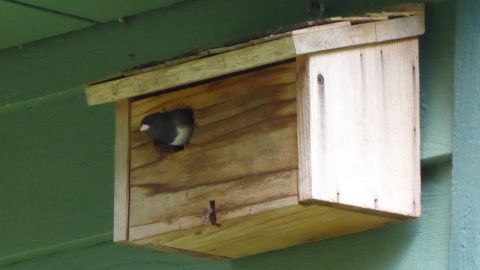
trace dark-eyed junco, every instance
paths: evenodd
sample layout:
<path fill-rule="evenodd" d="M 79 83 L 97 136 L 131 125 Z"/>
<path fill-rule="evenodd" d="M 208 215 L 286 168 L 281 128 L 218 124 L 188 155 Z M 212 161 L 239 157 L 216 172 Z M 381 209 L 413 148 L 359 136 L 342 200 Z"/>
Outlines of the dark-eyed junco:
<path fill-rule="evenodd" d="M 194 130 L 194 120 L 193 111 L 190 109 L 179 109 L 174 111 L 154 113 L 146 116 L 142 119 L 139 131 L 147 131 L 152 138 L 157 149 L 162 151 L 175 152 L 184 149 L 185 145 L 189 142 Z"/>

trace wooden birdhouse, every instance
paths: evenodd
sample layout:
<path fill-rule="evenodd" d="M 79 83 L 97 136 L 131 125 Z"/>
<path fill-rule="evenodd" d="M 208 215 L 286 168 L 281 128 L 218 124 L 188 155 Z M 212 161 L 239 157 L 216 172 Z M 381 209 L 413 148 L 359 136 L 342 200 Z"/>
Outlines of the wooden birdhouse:
<path fill-rule="evenodd" d="M 424 33 L 424 18 L 422 9 L 408 11 L 371 14 L 365 17 L 330 18 L 317 25 L 227 48 L 212 50 L 196 56 L 149 68 L 125 73 L 123 77 L 91 85 L 85 90 L 89 105 L 116 101 L 115 192 L 115 241 L 157 248 L 168 248 L 194 253 L 235 258 L 366 230 L 420 216 L 419 92 L 418 36 Z M 156 112 L 166 112 L 188 107 L 194 111 L 195 127 L 191 141 L 184 150 L 164 153 L 155 148 L 151 138 L 139 130 L 141 118 Z"/>

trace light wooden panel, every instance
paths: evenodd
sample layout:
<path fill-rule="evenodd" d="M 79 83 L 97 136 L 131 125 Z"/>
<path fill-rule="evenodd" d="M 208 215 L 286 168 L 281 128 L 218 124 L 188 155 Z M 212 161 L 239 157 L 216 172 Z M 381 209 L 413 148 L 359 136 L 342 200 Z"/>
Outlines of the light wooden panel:
<path fill-rule="evenodd" d="M 399 39 L 416 36 L 420 35 L 424 33 L 424 16 L 422 15 L 408 17 L 361 24 L 353 25 L 346 27 L 340 27 L 305 33 L 295 34 L 294 30 L 292 37 L 294 42 L 296 54 L 300 55 L 341 48 Z"/>
<path fill-rule="evenodd" d="M 130 113 L 130 101 L 128 100 L 118 101 L 116 105 L 115 138 L 115 171 L 114 194 L 114 241 L 116 242 L 128 240 L 129 208 L 129 191 L 130 151 L 129 121 Z"/>
<path fill-rule="evenodd" d="M 255 215 L 250 215 L 235 219 L 223 221 L 222 227 L 200 226 L 195 228 L 182 230 L 136 241 L 133 243 L 152 247 L 163 246 L 202 253 L 231 258 L 236 258 L 313 241 L 366 230 L 385 225 L 395 221 L 389 218 L 316 205 L 309 206 L 296 204 L 286 207 L 268 211 Z"/>
<path fill-rule="evenodd" d="M 216 200 L 218 221 L 222 223 L 228 220 L 286 206 L 297 204 L 297 168 L 296 103 L 296 83 L 295 63 L 291 62 L 269 68 L 216 81 L 180 91 L 132 102 L 131 115 L 131 162 L 130 183 L 131 187 L 130 206 L 130 232 L 129 239 L 133 240 L 182 229 L 204 226 L 206 213 L 209 206 L 209 200 Z M 185 150 L 171 155 L 157 153 L 149 139 L 145 134 L 138 132 L 139 124 L 142 118 L 149 113 L 187 107 L 194 109 L 196 126 L 191 143 Z"/>
<path fill-rule="evenodd" d="M 320 202 L 332 203 L 382 211 L 415 217 L 420 215 L 419 105 L 418 39 L 408 39 L 399 41 L 316 54 L 300 59 L 299 76 L 299 145 L 301 154 L 299 191 L 301 200 L 316 200 Z"/>
<path fill-rule="evenodd" d="M 413 16 L 354 25 L 315 26 L 311 29 L 290 32 L 278 35 L 278 39 L 270 40 L 259 44 L 254 41 L 238 49 L 238 45 L 231 47 L 234 51 L 225 52 L 211 56 L 198 59 L 171 66 L 165 66 L 142 73 L 115 80 L 89 86 L 86 90 L 87 104 L 92 105 L 115 101 L 148 93 L 160 91 L 190 83 L 208 79 L 293 58 L 300 55 L 341 48 L 410 37 L 424 34 L 424 15 Z"/>
<path fill-rule="evenodd" d="M 152 71 L 113 81 L 95 85 L 87 88 L 87 102 L 91 105 L 113 101 L 166 89 L 239 71 L 292 58 L 296 55 L 294 47 L 291 39 L 283 38 L 254 46 L 221 54 L 211 57 L 203 58 L 162 69 Z"/>

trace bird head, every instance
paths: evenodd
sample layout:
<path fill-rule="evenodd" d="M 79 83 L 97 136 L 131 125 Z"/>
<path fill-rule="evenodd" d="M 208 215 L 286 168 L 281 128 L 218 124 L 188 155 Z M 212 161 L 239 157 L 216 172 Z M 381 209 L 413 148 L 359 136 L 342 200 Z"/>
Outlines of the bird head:
<path fill-rule="evenodd" d="M 139 131 L 144 132 L 150 130 L 153 125 L 155 121 L 155 114 L 150 114 L 152 115 L 148 115 L 142 119 L 140 126 Z"/>
<path fill-rule="evenodd" d="M 182 148 L 188 143 L 193 133 L 194 125 L 193 111 L 190 109 L 179 109 L 174 111 L 162 112 L 156 112 L 148 115 L 143 118 L 140 124 L 139 129 L 140 132 L 146 132 L 153 140 L 156 145 L 165 145 Z"/>

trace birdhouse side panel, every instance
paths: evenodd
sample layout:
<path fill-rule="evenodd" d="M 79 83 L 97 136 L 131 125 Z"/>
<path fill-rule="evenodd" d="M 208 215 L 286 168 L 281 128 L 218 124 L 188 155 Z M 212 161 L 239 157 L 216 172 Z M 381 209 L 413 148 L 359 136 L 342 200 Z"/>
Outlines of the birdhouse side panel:
<path fill-rule="evenodd" d="M 306 192 L 301 198 L 306 200 L 311 199 L 321 202 L 332 203 L 406 216 L 415 217 L 420 215 L 419 95 L 418 52 L 418 39 L 414 38 L 315 54 L 307 57 L 305 72 L 309 81 L 306 87 L 299 88 L 300 103 L 308 106 L 299 105 L 301 110 L 309 110 L 299 122 L 300 132 L 306 132 L 307 136 L 301 136 L 300 147 L 309 147 L 305 151 L 309 156 L 305 157 L 309 166 L 301 166 L 300 170 L 311 170 L 299 175 L 306 175 L 311 178 L 300 184 L 300 190 Z"/>
<path fill-rule="evenodd" d="M 208 225 L 209 202 L 215 200 L 217 220 L 220 224 L 224 221 L 298 203 L 297 180 L 296 89 L 295 62 L 291 62 L 243 74 L 217 80 L 169 93 L 131 102 L 130 135 L 131 139 L 129 240 L 133 240 L 174 231 Z M 166 112 L 185 108 L 193 109 L 195 124 L 193 135 L 189 143 L 184 150 L 172 153 L 163 152 L 156 149 L 151 138 L 145 133 L 139 131 L 141 120 L 147 115 L 158 112 Z"/>

